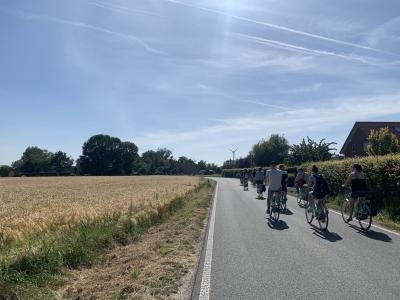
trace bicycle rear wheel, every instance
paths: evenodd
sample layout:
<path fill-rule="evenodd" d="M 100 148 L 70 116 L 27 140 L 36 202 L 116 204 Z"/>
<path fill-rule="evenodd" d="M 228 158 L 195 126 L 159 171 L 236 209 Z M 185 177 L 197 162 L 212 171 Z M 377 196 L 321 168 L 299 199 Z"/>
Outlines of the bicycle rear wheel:
<path fill-rule="evenodd" d="M 372 224 L 372 216 L 371 214 L 369 202 L 368 203 L 368 210 L 367 208 L 368 213 L 366 219 L 363 220 L 359 219 L 359 224 L 362 229 L 366 231 L 369 230 Z"/>
<path fill-rule="evenodd" d="M 341 212 L 343 220 L 346 223 L 348 223 L 347 218 L 348 220 L 350 209 L 350 204 L 348 200 L 346 198 L 345 201 L 342 203 L 341 208 Z"/>
<path fill-rule="evenodd" d="M 322 218 L 318 217 L 318 221 L 319 227 L 321 230 L 326 231 L 328 227 L 329 220 L 328 215 L 329 213 L 327 208 L 324 204 L 323 207 L 322 211 L 325 218 Z"/>
<path fill-rule="evenodd" d="M 313 208 L 309 206 L 311 205 L 310 202 L 307 202 L 306 206 L 305 204 L 305 209 L 306 219 L 309 224 L 311 224 L 313 220 L 314 216 L 313 212 Z"/>

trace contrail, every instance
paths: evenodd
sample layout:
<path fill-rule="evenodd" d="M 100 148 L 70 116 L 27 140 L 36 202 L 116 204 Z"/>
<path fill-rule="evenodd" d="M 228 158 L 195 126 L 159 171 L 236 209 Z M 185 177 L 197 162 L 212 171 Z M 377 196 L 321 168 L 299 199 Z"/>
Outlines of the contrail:
<path fill-rule="evenodd" d="M 386 53 L 384 51 L 370 47 L 362 45 L 344 41 L 335 39 L 328 37 L 310 33 L 308 32 L 302 31 L 287 27 L 265 22 L 259 21 L 252 19 L 231 14 L 221 11 L 199 6 L 194 5 L 185 3 L 179 1 L 171 0 L 161 0 L 168 2 L 188 7 L 218 14 L 242 21 L 265 26 L 271 28 L 283 31 L 294 33 L 300 35 L 309 37 L 334 43 L 353 47 L 361 49 L 368 50 L 381 53 Z"/>
<path fill-rule="evenodd" d="M 255 42 L 261 44 L 270 46 L 278 48 L 301 53 L 306 54 L 321 56 L 331 56 L 354 61 L 360 62 L 365 64 L 374 65 L 380 65 L 376 62 L 372 61 L 372 59 L 367 57 L 348 55 L 327 51 L 312 49 L 282 42 L 274 40 L 266 39 L 258 37 L 240 34 L 231 34 L 231 36 Z"/>
<path fill-rule="evenodd" d="M 91 1 L 87 3 L 89 4 L 107 10 L 121 13 L 133 16 L 141 15 L 145 15 L 158 17 L 162 17 L 162 16 L 151 12 L 140 10 L 128 8 L 129 7 L 116 6 L 104 3 L 92 1 Z"/>
<path fill-rule="evenodd" d="M 278 105 L 270 104 L 253 100 L 240 100 L 240 102 L 254 104 L 267 107 L 274 108 L 286 111 L 291 110 L 293 109 L 286 107 Z"/>
<path fill-rule="evenodd" d="M 69 20 L 51 16 L 26 13 L 21 11 L 11 12 L 6 10 L 0 9 L 2 11 L 24 19 L 31 20 L 40 20 L 49 21 L 57 23 L 86 29 L 98 32 L 105 34 L 122 39 L 127 41 L 134 42 L 142 46 L 147 52 L 157 54 L 165 55 L 168 54 L 160 50 L 154 48 L 149 45 L 144 41 L 138 37 L 127 34 L 114 31 L 104 28 L 81 22 Z"/>

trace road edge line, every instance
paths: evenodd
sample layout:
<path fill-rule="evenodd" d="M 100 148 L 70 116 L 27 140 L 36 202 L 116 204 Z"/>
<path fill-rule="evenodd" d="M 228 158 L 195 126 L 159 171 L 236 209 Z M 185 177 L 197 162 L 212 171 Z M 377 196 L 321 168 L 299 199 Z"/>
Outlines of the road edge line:
<path fill-rule="evenodd" d="M 213 202 L 210 220 L 208 231 L 206 249 L 204 263 L 201 283 L 199 296 L 199 300 L 209 300 L 210 296 L 211 273 L 213 245 L 214 229 L 215 220 L 216 204 L 218 192 L 218 183 L 217 181 Z"/>

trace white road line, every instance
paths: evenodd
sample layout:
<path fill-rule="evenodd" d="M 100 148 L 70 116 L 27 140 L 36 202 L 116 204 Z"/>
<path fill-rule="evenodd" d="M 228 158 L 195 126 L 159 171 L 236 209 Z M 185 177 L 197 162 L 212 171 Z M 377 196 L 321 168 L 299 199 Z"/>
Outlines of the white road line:
<path fill-rule="evenodd" d="M 400 236 L 400 234 L 394 231 L 386 229 L 386 228 L 376 225 L 373 224 L 370 226 L 392 234 L 398 236 Z M 329 212 L 332 212 L 336 214 L 341 216 L 342 215 L 341 212 L 335 211 L 337 210 L 329 209 Z"/>
<path fill-rule="evenodd" d="M 218 183 L 217 183 L 214 197 L 209 227 L 207 242 L 205 257 L 201 284 L 200 291 L 199 300 L 208 300 L 210 296 L 210 291 L 211 271 L 212 261 L 213 243 L 214 229 L 215 219 L 216 205 L 218 190 Z"/>

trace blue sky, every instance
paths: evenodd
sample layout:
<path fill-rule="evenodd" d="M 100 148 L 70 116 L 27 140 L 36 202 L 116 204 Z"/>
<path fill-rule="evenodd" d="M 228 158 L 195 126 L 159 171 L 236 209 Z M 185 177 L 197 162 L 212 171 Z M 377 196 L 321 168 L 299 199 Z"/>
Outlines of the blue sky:
<path fill-rule="evenodd" d="M 63 150 L 75 158 L 79 156 L 83 142 L 93 134 L 105 133 L 135 142 L 141 151 L 163 147 L 171 149 L 176 157 L 183 155 L 220 164 L 231 156 L 227 148 L 239 147 L 238 155 L 243 157 L 258 140 L 273 133 L 284 134 L 292 144 L 308 135 L 315 139 L 325 138 L 338 142 L 339 149 L 355 121 L 372 120 L 400 120 L 400 2 L 396 0 L 341 0 L 331 1 L 309 0 L 224 0 L 146 0 L 140 1 L 70 0 L 66 1 L 38 0 L 34 1 L 2 0 L 0 6 L 0 104 L 2 124 L 0 128 L 0 164 L 9 164 L 20 157 L 26 147 L 35 145 L 52 151 Z"/>

